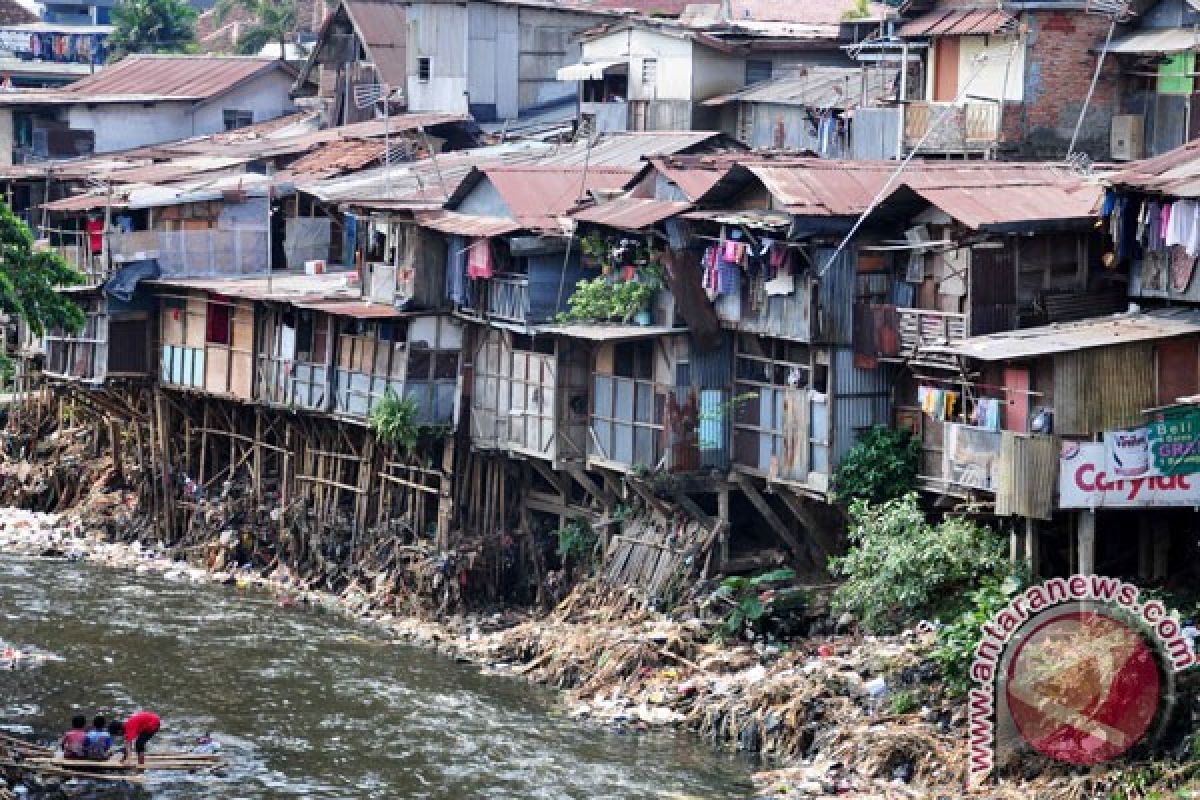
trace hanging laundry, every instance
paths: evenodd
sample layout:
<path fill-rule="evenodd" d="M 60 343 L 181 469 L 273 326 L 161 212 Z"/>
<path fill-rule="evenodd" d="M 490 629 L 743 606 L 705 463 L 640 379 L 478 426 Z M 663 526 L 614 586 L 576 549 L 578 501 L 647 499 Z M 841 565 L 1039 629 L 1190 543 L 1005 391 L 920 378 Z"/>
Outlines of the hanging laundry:
<path fill-rule="evenodd" d="M 942 418 L 946 421 L 953 421 L 955 411 L 959 398 L 959 393 L 951 391 L 945 391 L 943 394 L 943 409 Z"/>
<path fill-rule="evenodd" d="M 469 277 L 477 279 L 487 279 L 493 276 L 493 265 L 491 245 L 487 239 L 478 238 L 472 242 L 469 250 L 467 271 Z"/>

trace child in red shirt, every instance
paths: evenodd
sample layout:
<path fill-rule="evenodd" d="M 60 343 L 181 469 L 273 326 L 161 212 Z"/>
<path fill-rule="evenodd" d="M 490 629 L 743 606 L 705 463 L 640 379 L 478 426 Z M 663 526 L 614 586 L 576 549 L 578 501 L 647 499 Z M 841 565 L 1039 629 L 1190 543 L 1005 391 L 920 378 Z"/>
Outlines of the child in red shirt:
<path fill-rule="evenodd" d="M 122 761 L 127 760 L 130 754 L 131 745 L 137 754 L 139 765 L 144 765 L 146 744 L 159 731 L 161 723 L 160 717 L 152 712 L 142 710 L 133 715 L 124 723 L 124 749 Z"/>

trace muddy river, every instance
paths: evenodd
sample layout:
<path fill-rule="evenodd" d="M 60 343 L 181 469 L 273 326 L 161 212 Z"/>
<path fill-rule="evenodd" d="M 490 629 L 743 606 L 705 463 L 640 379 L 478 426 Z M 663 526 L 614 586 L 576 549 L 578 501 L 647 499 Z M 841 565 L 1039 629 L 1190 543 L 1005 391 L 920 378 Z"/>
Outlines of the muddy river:
<path fill-rule="evenodd" d="M 73 713 L 125 714 L 142 707 L 161 714 L 165 727 L 151 747 L 186 748 L 207 731 L 220 741 L 229 765 L 222 776 L 202 778 L 163 772 L 134 793 L 110 789 L 89 797 L 202 798 L 321 798 L 672 798 L 750 797 L 748 765 L 681 734 L 618 734 L 565 719 L 554 695 L 511 678 L 488 676 L 430 652 L 389 641 L 383 635 L 333 614 L 281 608 L 271 597 L 214 586 L 179 583 L 81 564 L 0 557 L 0 639 L 42 647 L 64 658 L 36 669 L 0 672 L 0 722 L 6 730 L 26 732 L 46 741 L 61 733 Z"/>

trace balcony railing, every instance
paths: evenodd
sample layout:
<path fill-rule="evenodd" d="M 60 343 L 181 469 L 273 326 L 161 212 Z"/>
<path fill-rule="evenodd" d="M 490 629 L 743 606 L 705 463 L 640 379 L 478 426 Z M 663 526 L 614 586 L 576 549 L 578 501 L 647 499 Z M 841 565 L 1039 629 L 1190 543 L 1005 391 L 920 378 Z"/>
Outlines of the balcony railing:
<path fill-rule="evenodd" d="M 899 356 L 905 358 L 913 358 L 930 351 L 936 351 L 967 339 L 967 320 L 965 314 L 933 311 L 921 309 L 899 308 L 897 312 L 899 320 Z"/>
<path fill-rule="evenodd" d="M 527 276 L 515 274 L 497 274 L 491 278 L 480 282 L 479 294 L 470 310 L 477 315 L 508 322 L 522 323 L 526 322 L 529 310 L 529 284 Z"/>
<path fill-rule="evenodd" d="M 905 105 L 904 124 L 904 139 L 906 148 L 920 148 L 920 152 L 959 152 L 984 151 L 994 146 L 999 141 L 1000 107 L 999 103 L 983 102 L 971 102 L 958 106 L 951 103 L 925 102 L 910 102 Z"/>

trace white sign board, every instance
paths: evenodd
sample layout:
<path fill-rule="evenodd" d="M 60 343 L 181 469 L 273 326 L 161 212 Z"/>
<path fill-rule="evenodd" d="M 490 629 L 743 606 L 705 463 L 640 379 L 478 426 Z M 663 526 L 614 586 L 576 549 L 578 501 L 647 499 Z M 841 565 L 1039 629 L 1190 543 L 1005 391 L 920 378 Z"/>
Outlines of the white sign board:
<path fill-rule="evenodd" d="M 1065 509 L 1129 508 L 1150 507 L 1200 507 L 1200 474 L 1167 476 L 1150 473 L 1135 477 L 1122 477 L 1109 470 L 1110 450 L 1104 443 L 1063 442 L 1060 458 L 1059 493 L 1059 507 Z"/>

